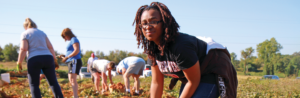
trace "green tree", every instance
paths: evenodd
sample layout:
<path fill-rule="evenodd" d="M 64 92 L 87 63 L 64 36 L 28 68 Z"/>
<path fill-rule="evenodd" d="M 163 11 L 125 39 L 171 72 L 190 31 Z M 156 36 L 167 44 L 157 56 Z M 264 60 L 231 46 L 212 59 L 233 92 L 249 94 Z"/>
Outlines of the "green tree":
<path fill-rule="evenodd" d="M 238 68 L 238 65 L 236 59 L 237 55 L 233 52 L 231 54 L 230 52 L 231 62 L 235 68 Z"/>
<path fill-rule="evenodd" d="M 141 58 L 145 60 L 146 63 L 148 59 L 147 54 L 142 53 L 138 53 L 136 56 Z"/>
<path fill-rule="evenodd" d="M 300 51 L 299 52 L 295 52 L 291 55 L 296 56 L 300 56 Z"/>
<path fill-rule="evenodd" d="M 281 67 L 282 69 L 281 65 L 282 67 L 280 59 L 281 61 L 282 57 L 280 53 L 275 53 L 271 55 L 273 56 L 272 57 L 270 61 L 271 61 L 271 63 L 274 67 L 274 72 L 277 72 L 275 73 L 280 72 Z"/>
<path fill-rule="evenodd" d="M 117 64 L 122 60 L 127 57 L 132 56 L 136 56 L 142 58 L 146 61 L 147 61 L 147 55 L 143 53 L 136 53 L 138 54 L 131 52 L 130 52 L 119 50 L 113 50 L 115 51 L 110 51 L 109 55 L 104 57 L 106 58 L 105 59 L 115 62 Z"/>
<path fill-rule="evenodd" d="M 95 53 L 96 57 L 98 57 L 100 59 L 104 59 L 105 58 L 105 54 L 101 51 L 97 50 L 99 51 L 96 51 L 96 55 Z"/>
<path fill-rule="evenodd" d="M 13 43 L 8 43 L 10 44 L 5 45 L 4 49 L 2 50 L 3 56 L 5 61 L 17 61 L 18 57 L 18 51 L 19 47 L 15 45 L 11 44 Z"/>
<path fill-rule="evenodd" d="M 286 76 L 289 76 L 288 72 L 289 73 L 290 73 L 290 69 L 289 68 L 288 69 L 291 58 L 291 56 L 289 55 L 282 55 L 280 60 L 280 64 L 281 65 L 277 66 L 278 72 L 285 73 Z"/>
<path fill-rule="evenodd" d="M 289 76 L 294 73 L 292 73 L 293 71 L 292 70 L 294 69 L 292 65 L 291 67 L 290 63 L 285 69 L 285 75 L 288 76 Z"/>
<path fill-rule="evenodd" d="M 110 51 L 109 55 L 106 57 L 106 59 L 114 62 L 117 64 L 122 60 L 125 58 L 129 56 L 127 51 L 117 50 L 113 50 L 115 51 Z"/>
<path fill-rule="evenodd" d="M 250 56 L 252 57 L 248 58 L 247 62 L 249 66 L 248 69 L 250 71 L 252 71 L 257 72 L 258 70 L 257 69 L 261 67 L 262 63 L 261 60 L 260 60 L 255 56 Z"/>
<path fill-rule="evenodd" d="M 291 69 L 289 70 L 292 71 L 288 73 L 293 74 L 295 74 L 295 76 L 298 76 L 300 65 L 300 56 L 296 56 L 292 58 L 289 64 L 289 65 Z"/>
<path fill-rule="evenodd" d="M 271 38 L 270 40 L 266 40 L 263 42 L 258 44 L 257 47 L 257 51 L 259 59 L 265 60 L 264 61 L 264 65 L 263 72 L 266 76 L 267 75 L 269 74 L 274 75 L 274 64 L 273 66 L 271 59 L 272 61 L 272 59 L 279 50 L 283 48 L 282 47 L 275 39 L 276 38 Z"/>
<path fill-rule="evenodd" d="M 241 60 L 242 58 L 241 62 L 242 60 L 244 64 L 244 73 L 247 74 L 248 72 L 248 68 L 250 68 L 245 65 L 249 65 L 247 63 L 248 58 L 250 58 L 251 57 L 254 50 L 252 47 L 248 47 L 250 48 L 246 48 L 246 50 L 242 50 L 241 53 L 242 57 Z"/>
<path fill-rule="evenodd" d="M 0 45 L 0 60 L 1 62 L 4 58 L 2 51 L 3 50 Z"/>

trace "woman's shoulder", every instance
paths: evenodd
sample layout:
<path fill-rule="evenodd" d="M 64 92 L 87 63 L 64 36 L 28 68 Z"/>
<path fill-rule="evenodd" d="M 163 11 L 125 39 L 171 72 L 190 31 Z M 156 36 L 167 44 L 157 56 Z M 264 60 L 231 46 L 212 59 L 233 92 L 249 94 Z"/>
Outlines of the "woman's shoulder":
<path fill-rule="evenodd" d="M 21 36 L 26 36 L 30 35 L 31 37 L 31 35 L 42 36 L 47 36 L 44 32 L 38 29 L 34 28 L 30 28 L 21 33 Z"/>
<path fill-rule="evenodd" d="M 193 42 L 197 40 L 197 38 L 195 36 L 184 33 L 178 33 L 180 34 L 176 37 L 175 42 L 179 43 L 182 42 Z"/>
<path fill-rule="evenodd" d="M 21 33 L 24 34 L 33 33 L 35 29 L 31 28 L 29 28 L 23 32 Z"/>
<path fill-rule="evenodd" d="M 78 40 L 77 37 L 72 37 L 71 40 Z"/>
<path fill-rule="evenodd" d="M 75 43 L 76 42 L 80 43 L 78 42 L 80 41 L 76 38 L 78 37 L 73 37 L 72 36 L 71 41 Z"/>
<path fill-rule="evenodd" d="M 196 37 L 195 36 L 184 33 L 179 33 L 179 34 L 176 38 L 173 44 L 175 44 L 172 46 L 177 47 L 179 47 L 187 45 L 195 45 L 197 41 L 198 42 L 199 42 L 199 39 Z M 200 42 L 204 42 L 202 41 L 200 41 Z"/>
<path fill-rule="evenodd" d="M 207 43 L 199 39 L 195 36 L 184 33 L 180 33 L 179 36 L 178 36 L 173 44 L 172 46 L 171 44 L 171 51 L 182 51 L 188 49 L 186 48 L 195 49 L 197 50 L 200 46 L 201 47 L 205 48 L 207 45 Z"/>

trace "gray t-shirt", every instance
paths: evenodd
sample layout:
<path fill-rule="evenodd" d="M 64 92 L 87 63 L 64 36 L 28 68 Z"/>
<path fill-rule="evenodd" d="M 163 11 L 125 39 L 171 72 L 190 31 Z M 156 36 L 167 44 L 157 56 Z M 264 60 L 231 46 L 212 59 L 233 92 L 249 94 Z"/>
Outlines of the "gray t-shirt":
<path fill-rule="evenodd" d="M 28 47 L 27 60 L 28 60 L 33 57 L 35 56 L 42 55 L 52 55 L 50 51 L 47 46 L 46 40 L 47 36 L 44 32 L 38 29 L 34 28 L 30 28 L 28 29 L 24 32 L 21 35 L 21 40 L 27 40 L 28 42 Z"/>

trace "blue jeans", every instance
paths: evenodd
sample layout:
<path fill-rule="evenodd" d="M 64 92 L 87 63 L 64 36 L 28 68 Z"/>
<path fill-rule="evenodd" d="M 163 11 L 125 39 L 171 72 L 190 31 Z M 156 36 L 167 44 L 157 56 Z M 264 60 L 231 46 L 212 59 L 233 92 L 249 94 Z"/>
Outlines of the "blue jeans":
<path fill-rule="evenodd" d="M 218 86 L 217 84 L 201 83 L 200 83 L 197 88 L 195 92 L 194 93 L 191 98 L 217 98 L 219 97 Z M 181 84 L 179 95 L 180 96 L 182 92 L 183 88 L 184 90 L 185 84 Z"/>
<path fill-rule="evenodd" d="M 39 87 L 40 79 L 39 80 L 40 76 L 41 70 L 43 71 L 46 77 L 51 88 L 55 98 L 63 98 L 63 94 L 62 93 L 61 88 L 58 83 L 56 76 L 55 71 L 54 59 L 52 55 L 41 55 L 39 56 L 35 56 L 29 59 L 27 64 L 28 70 L 28 74 L 29 84 L 32 96 L 32 98 L 41 98 L 41 95 Z"/>

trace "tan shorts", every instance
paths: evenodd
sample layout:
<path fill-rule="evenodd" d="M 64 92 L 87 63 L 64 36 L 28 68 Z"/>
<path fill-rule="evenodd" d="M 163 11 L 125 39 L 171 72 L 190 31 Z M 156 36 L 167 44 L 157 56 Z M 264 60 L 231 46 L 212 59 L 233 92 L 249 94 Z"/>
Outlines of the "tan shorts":
<path fill-rule="evenodd" d="M 134 64 L 130 65 L 129 66 L 127 70 L 126 73 L 131 73 L 137 75 L 142 75 L 143 73 L 144 68 L 145 66 L 145 62 L 141 61 Z"/>

